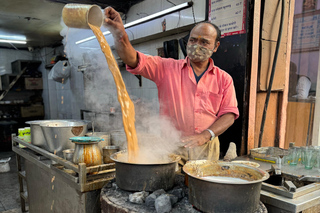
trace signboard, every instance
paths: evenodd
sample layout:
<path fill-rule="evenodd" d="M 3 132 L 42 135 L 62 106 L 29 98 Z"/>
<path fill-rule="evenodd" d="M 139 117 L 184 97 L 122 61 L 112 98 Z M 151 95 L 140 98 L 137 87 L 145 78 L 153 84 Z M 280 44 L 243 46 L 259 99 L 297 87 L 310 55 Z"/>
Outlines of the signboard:
<path fill-rule="evenodd" d="M 220 28 L 221 32 L 221 37 L 233 35 L 246 33 L 245 27 L 246 15 L 246 0 L 209 0 L 209 9 L 208 18 L 209 22 L 216 24 Z"/>
<path fill-rule="evenodd" d="M 294 17 L 293 35 L 292 42 L 292 52 L 316 51 L 320 50 L 319 49 L 320 33 L 320 12 L 318 9 L 318 11 L 306 13 L 299 14 Z"/>

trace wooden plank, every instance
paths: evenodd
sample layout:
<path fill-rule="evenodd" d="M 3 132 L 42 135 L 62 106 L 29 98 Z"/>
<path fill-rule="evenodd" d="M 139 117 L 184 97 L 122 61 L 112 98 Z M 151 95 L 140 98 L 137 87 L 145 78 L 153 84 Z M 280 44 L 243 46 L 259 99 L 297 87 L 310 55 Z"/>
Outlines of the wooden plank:
<path fill-rule="evenodd" d="M 288 149 L 290 141 L 291 142 L 295 142 L 295 146 L 306 146 L 307 137 L 308 135 L 308 131 L 309 117 L 312 103 L 304 102 L 288 102 L 287 111 L 287 121 L 285 140 L 284 148 Z"/>
<path fill-rule="evenodd" d="M 262 27 L 261 38 L 264 40 L 273 41 L 277 41 L 279 27 L 280 23 L 281 11 L 282 2 L 278 0 L 267 0 L 269 1 L 264 1 L 265 3 L 264 7 L 263 22 Z M 286 2 L 285 6 L 286 8 L 285 10 L 284 23 L 282 42 L 286 41 L 287 39 L 288 30 L 289 30 L 286 26 L 287 26 L 289 15 L 289 9 L 288 11 L 289 5 L 289 0 L 285 0 Z"/>
<path fill-rule="evenodd" d="M 281 14 L 281 8 L 282 6 L 281 1 L 275 0 L 271 0 L 269 1 L 265 1 L 265 6 L 264 11 L 261 38 L 262 45 L 261 52 L 261 61 L 259 83 L 259 90 L 263 91 L 267 90 L 274 58 L 276 43 L 277 43 Z M 277 62 L 275 75 L 273 83 L 272 90 L 284 90 L 285 74 L 287 53 L 288 32 L 289 14 L 289 0 L 285 0 L 285 4 L 283 28 L 280 47 Z"/>
<path fill-rule="evenodd" d="M 320 108 L 320 83 L 319 84 L 318 82 L 320 82 L 320 54 L 319 53 L 318 65 L 317 85 L 316 88 L 316 95 L 315 108 L 313 125 L 312 136 L 312 145 L 316 146 L 320 146 Z"/>
<path fill-rule="evenodd" d="M 248 117 L 248 128 L 247 149 L 247 153 L 250 153 L 250 150 L 254 148 L 255 129 L 256 109 L 256 97 L 258 73 L 259 52 L 259 48 L 260 26 L 260 21 L 261 1 L 259 0 L 255 0 L 254 3 L 254 13 L 253 17 L 254 17 L 253 23 L 252 50 L 252 54 L 250 79 L 249 100 L 248 108 L 249 112 Z"/>
<path fill-rule="evenodd" d="M 288 98 L 290 73 L 290 62 L 291 54 L 287 54 L 286 59 L 285 80 L 285 85 L 280 104 L 279 109 L 279 115 L 280 119 L 279 126 L 278 134 L 279 138 L 279 147 L 284 149 L 285 143 L 286 126 L 287 112 Z M 288 5 L 289 11 L 289 15 L 287 33 L 288 31 L 287 42 L 287 53 L 291 53 L 292 45 L 293 28 L 295 0 L 291 0 Z"/>
<path fill-rule="evenodd" d="M 273 92 L 270 94 L 269 105 L 267 111 L 263 136 L 262 140 L 261 147 L 272 146 L 276 145 L 275 144 L 276 134 L 278 111 L 278 92 Z M 266 96 L 266 92 L 261 92 L 257 94 L 256 116 L 255 135 L 255 147 L 258 147 L 259 137 L 260 130 L 262 117 L 265 103 Z"/>
<path fill-rule="evenodd" d="M 261 61 L 259 81 L 259 91 L 266 91 L 269 85 L 269 81 L 271 73 L 276 46 L 276 42 L 272 41 L 262 40 L 261 43 Z M 272 87 L 272 91 L 283 91 L 285 86 L 285 79 L 286 71 L 285 73 L 286 67 L 287 43 L 283 41 L 280 45 L 276 67 L 273 83 Z M 287 26 L 285 22 L 284 27 Z"/>

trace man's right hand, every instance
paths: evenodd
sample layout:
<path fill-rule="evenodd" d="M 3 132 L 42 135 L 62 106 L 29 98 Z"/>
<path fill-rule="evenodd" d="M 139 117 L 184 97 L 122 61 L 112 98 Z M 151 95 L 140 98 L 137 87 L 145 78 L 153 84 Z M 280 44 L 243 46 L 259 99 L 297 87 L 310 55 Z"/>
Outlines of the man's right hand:
<path fill-rule="evenodd" d="M 121 38 L 125 32 L 125 31 L 122 20 L 120 15 L 116 10 L 111 7 L 108 7 L 104 9 L 105 15 L 105 25 L 110 31 L 113 35 L 114 36 L 119 37 Z"/>
<path fill-rule="evenodd" d="M 124 63 L 133 68 L 137 66 L 138 62 L 138 58 L 136 50 L 133 48 L 129 40 L 128 36 L 126 32 L 120 15 L 116 10 L 111 7 L 107 7 L 104 11 L 105 11 L 105 25 L 112 34 L 114 39 L 115 47 L 116 50 L 119 56 L 122 60 Z"/>

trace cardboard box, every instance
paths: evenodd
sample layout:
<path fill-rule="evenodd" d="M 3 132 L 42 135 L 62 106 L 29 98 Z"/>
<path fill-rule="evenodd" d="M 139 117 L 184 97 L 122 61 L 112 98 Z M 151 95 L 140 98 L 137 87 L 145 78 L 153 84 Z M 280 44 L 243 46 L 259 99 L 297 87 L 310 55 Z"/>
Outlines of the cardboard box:
<path fill-rule="evenodd" d="M 43 89 L 43 82 L 42 78 L 25 78 L 25 89 L 30 90 Z"/>
<path fill-rule="evenodd" d="M 35 117 L 44 116 L 44 109 L 43 105 L 31 105 L 33 106 L 21 107 L 21 117 Z"/>

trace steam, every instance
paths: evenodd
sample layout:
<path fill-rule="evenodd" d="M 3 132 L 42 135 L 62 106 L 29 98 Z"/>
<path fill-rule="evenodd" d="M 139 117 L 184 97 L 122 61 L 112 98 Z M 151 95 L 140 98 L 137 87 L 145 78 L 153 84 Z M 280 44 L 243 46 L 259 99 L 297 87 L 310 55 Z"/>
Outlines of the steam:
<path fill-rule="evenodd" d="M 84 96 L 85 106 L 87 110 L 93 111 L 91 118 L 94 123 L 95 131 L 106 132 L 114 130 L 123 130 L 121 108 L 117 98 L 117 92 L 114 80 L 104 56 L 96 39 L 77 45 L 74 42 L 93 35 L 91 30 L 69 28 L 62 22 L 63 30 L 59 33 L 64 37 L 63 42 L 65 48 L 65 52 L 74 73 L 81 69 L 83 72 Z M 152 161 L 156 161 L 175 152 L 179 148 L 179 144 L 181 134 L 175 128 L 168 119 L 159 116 L 159 107 L 158 100 L 152 101 L 130 95 L 130 88 L 126 87 L 135 106 L 135 123 L 140 151 L 138 162 Z M 111 35 L 107 35 L 107 40 L 110 46 L 114 43 Z M 114 107 L 116 112 L 110 114 L 110 107 Z"/>

